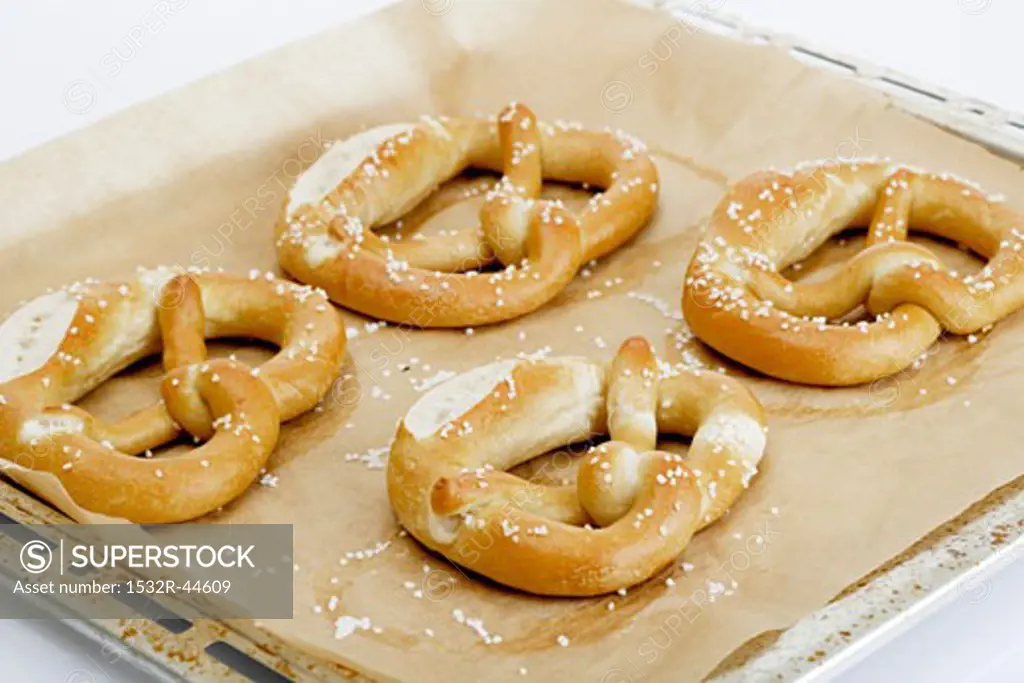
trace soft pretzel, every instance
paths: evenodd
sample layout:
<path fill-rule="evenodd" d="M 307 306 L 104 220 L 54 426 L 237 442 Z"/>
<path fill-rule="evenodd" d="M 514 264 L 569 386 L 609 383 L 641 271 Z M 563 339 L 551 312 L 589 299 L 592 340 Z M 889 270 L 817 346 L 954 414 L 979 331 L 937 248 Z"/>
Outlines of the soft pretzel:
<path fill-rule="evenodd" d="M 576 126 L 537 124 L 528 108 L 513 103 L 496 120 L 426 117 L 416 125 L 385 126 L 367 131 L 334 146 L 296 181 L 278 226 L 278 255 L 283 268 L 298 280 L 324 288 L 336 303 L 374 317 L 421 327 L 472 326 L 511 319 L 533 311 L 552 299 L 570 282 L 582 264 L 615 250 L 645 225 L 655 208 L 658 188 L 656 167 L 639 142 L 620 133 L 586 131 Z M 374 234 L 373 229 L 400 219 L 441 184 L 470 167 L 504 173 L 480 210 L 480 229 L 454 232 L 425 239 L 391 240 Z M 583 184 L 603 189 L 580 214 L 571 213 L 557 201 L 541 200 L 539 196 L 544 179 Z M 504 268 L 492 272 L 478 270 L 497 262 Z"/>
<path fill-rule="evenodd" d="M 506 585 L 539 594 L 584 596 L 606 593 L 644 581 L 675 558 L 686 547 L 693 534 L 725 513 L 748 485 L 765 450 L 767 430 L 759 403 L 739 382 L 716 373 L 660 367 L 647 341 L 635 337 L 624 342 L 610 367 L 581 358 L 500 361 L 454 378 L 423 395 L 400 423 L 391 449 L 387 475 L 388 494 L 401 524 L 422 543 L 456 563 Z M 608 432 L 612 440 L 590 449 L 583 457 L 575 486 L 543 486 L 504 472 L 545 452 Z M 658 431 L 694 436 L 688 457 L 655 450 Z"/>
<path fill-rule="evenodd" d="M 0 457 L 32 471 L 47 472 L 57 477 L 75 503 L 88 511 L 141 523 L 170 523 L 195 518 L 220 507 L 241 494 L 257 476 L 277 441 L 280 423 L 310 410 L 325 394 L 340 371 L 346 337 L 339 316 L 321 292 L 254 272 L 247 278 L 207 272 L 175 273 L 168 269 L 141 271 L 136 279 L 119 283 L 84 281 L 36 299 L 14 313 L 0 330 L 0 429 Z M 111 425 L 70 405 L 127 366 L 162 349 L 166 374 L 161 385 L 162 400 Z M 250 336 L 278 345 L 281 350 L 263 366 L 254 369 L 235 359 L 207 360 L 205 338 Z M 138 457 L 176 438 L 183 430 L 204 444 L 187 453 L 158 457 Z M 20 469 L 11 467 L 7 473 L 17 479 Z"/>
<path fill-rule="evenodd" d="M 793 173 L 761 172 L 735 184 L 715 210 L 687 271 L 682 300 L 685 319 L 696 336 L 726 356 L 769 375 L 796 382 L 840 386 L 868 382 L 904 369 L 929 349 L 943 331 L 968 335 L 992 324 L 1024 305 L 1024 278 L 1020 257 L 1024 226 L 1021 215 L 965 181 L 946 175 L 927 173 L 882 161 L 861 161 L 832 166 L 807 166 Z M 780 272 L 808 256 L 832 236 L 850 226 L 868 226 L 867 247 L 837 271 L 818 281 L 792 282 Z M 905 241 L 909 229 L 959 242 L 989 261 L 978 273 L 960 275 L 945 268 L 930 250 Z M 835 322 L 864 304 L 874 321 Z"/>

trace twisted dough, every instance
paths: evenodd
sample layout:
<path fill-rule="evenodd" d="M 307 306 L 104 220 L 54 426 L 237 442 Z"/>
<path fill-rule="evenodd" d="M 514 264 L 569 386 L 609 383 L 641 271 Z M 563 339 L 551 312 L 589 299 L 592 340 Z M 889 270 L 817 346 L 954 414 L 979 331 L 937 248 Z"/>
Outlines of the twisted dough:
<path fill-rule="evenodd" d="M 176 274 L 168 270 L 141 271 L 137 279 L 121 283 L 82 282 L 32 302 L 0 331 L 21 336 L 23 350 L 0 378 L 0 455 L 18 465 L 56 475 L 75 502 L 89 511 L 142 523 L 170 523 L 198 517 L 219 507 L 241 494 L 255 480 L 277 441 L 280 423 L 311 409 L 329 389 L 342 363 L 346 337 L 339 317 L 321 292 L 253 272 L 250 279 L 206 272 Z M 70 404 L 137 360 L 162 350 L 166 375 L 161 385 L 163 400 L 110 425 Z M 279 353 L 257 370 L 235 360 L 207 360 L 205 338 L 251 336 L 280 346 Z M 205 444 L 185 454 L 154 458 L 136 457 L 177 437 L 183 430 Z M 7 472 L 17 479 L 17 468 Z"/>
<path fill-rule="evenodd" d="M 1024 273 L 1020 267 L 1024 222 L 1018 213 L 964 181 L 950 176 L 926 173 L 883 162 L 851 162 L 830 170 L 818 165 L 792 173 L 762 172 L 738 182 L 718 205 L 687 272 L 682 299 L 685 318 L 695 335 L 724 355 L 767 374 L 794 382 L 839 386 L 863 383 L 897 372 L 914 363 L 939 337 L 943 328 L 956 334 L 970 334 L 992 324 L 1024 305 Z M 850 226 L 869 225 L 867 247 L 831 276 L 814 282 L 791 282 L 779 272 L 805 258 L 835 234 Z M 905 242 L 909 230 L 921 231 L 964 244 L 989 261 L 978 273 L 961 276 L 946 269 L 927 248 Z M 862 305 L 876 318 L 872 322 L 831 323 Z"/>
<path fill-rule="evenodd" d="M 336 303 L 371 316 L 422 327 L 472 326 L 511 319 L 533 311 L 552 299 L 570 282 L 582 263 L 614 251 L 645 225 L 657 205 L 657 168 L 638 142 L 620 133 L 589 132 L 575 127 L 538 124 L 525 106 L 512 104 L 494 122 L 481 119 L 424 118 L 418 125 L 382 127 L 336 145 L 296 183 L 278 226 L 278 255 L 283 268 L 298 280 L 324 288 Z M 505 173 L 480 211 L 481 230 L 457 232 L 421 240 L 393 241 L 374 235 L 373 229 L 401 218 L 444 182 L 470 167 Z M 578 216 L 557 202 L 538 199 L 544 178 L 604 188 Z M 478 270 L 496 261 L 505 267 L 493 273 Z"/>
<path fill-rule="evenodd" d="M 422 397 L 400 423 L 391 450 L 387 476 L 389 496 L 401 524 L 423 544 L 459 564 L 509 586 L 544 595 L 596 595 L 627 587 L 650 577 L 681 553 L 695 532 L 715 521 L 730 508 L 754 475 L 767 442 L 761 405 L 740 383 L 717 373 L 660 368 L 649 344 L 639 337 L 626 340 L 610 367 L 579 358 L 500 362 L 449 380 Z M 554 448 L 585 441 L 608 430 L 612 440 L 587 451 L 574 486 L 542 486 L 504 472 Z M 694 436 L 687 458 L 655 450 L 658 431 Z"/>

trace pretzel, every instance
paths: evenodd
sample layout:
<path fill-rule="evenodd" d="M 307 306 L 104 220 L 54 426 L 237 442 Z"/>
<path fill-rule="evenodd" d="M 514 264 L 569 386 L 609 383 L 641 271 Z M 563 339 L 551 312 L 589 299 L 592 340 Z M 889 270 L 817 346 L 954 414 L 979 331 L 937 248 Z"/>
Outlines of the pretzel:
<path fill-rule="evenodd" d="M 695 335 L 722 354 L 773 377 L 808 384 L 840 386 L 869 382 L 905 369 L 924 353 L 945 330 L 962 335 L 981 331 L 1024 305 L 1024 277 L 1019 256 L 1024 240 L 1022 215 L 967 182 L 945 174 L 933 174 L 882 161 L 858 161 L 831 166 L 807 166 L 792 173 L 760 172 L 737 183 L 720 202 L 688 268 L 682 300 L 684 317 Z M 780 272 L 805 258 L 834 235 L 850 226 L 868 226 L 866 247 L 836 272 L 812 282 L 792 282 Z M 929 249 L 905 241 L 909 230 L 924 232 L 961 243 L 989 261 L 978 273 L 963 275 L 946 269 Z M 863 305 L 875 319 L 871 321 L 835 322 Z"/>
<path fill-rule="evenodd" d="M 377 318 L 422 327 L 458 327 L 500 322 L 527 314 L 554 298 L 573 278 L 582 264 L 617 249 L 645 225 L 657 204 L 657 170 L 641 144 L 621 133 L 586 131 L 576 125 L 538 125 L 527 107 L 513 103 L 495 120 L 423 117 L 421 123 L 375 128 L 333 146 L 296 181 L 278 224 L 278 253 L 281 266 L 296 279 L 322 288 L 340 305 Z M 456 231 L 424 239 L 419 233 L 407 241 L 378 236 L 372 230 L 399 220 L 443 183 L 469 168 L 505 173 L 480 210 L 480 230 Z M 580 214 L 571 213 L 560 202 L 539 199 L 544 179 L 603 188 Z M 479 270 L 496 263 L 504 267 L 493 272 Z"/>
<path fill-rule="evenodd" d="M 13 314 L 0 330 L 0 351 L 5 362 L 0 368 L 0 457 L 23 467 L 56 476 L 75 503 L 88 511 L 141 523 L 165 523 L 189 520 L 216 509 L 242 494 L 259 474 L 277 441 L 280 423 L 310 410 L 325 395 L 340 370 L 346 339 L 339 315 L 320 292 L 253 271 L 248 278 L 199 271 L 176 274 L 168 269 L 141 271 L 135 279 L 115 284 L 88 280 L 38 298 Z M 126 367 L 161 350 L 166 373 L 161 384 L 162 400 L 115 423 L 103 422 L 71 404 Z M 254 337 L 280 346 L 280 351 L 262 367 L 252 368 L 234 359 L 207 360 L 205 338 Z M 183 431 L 204 444 L 186 453 L 157 457 L 137 457 L 178 437 Z M 17 468 L 8 468 L 7 474 L 32 486 Z"/>
<path fill-rule="evenodd" d="M 713 372 L 660 366 L 648 342 L 632 337 L 622 345 L 610 366 L 575 357 L 500 361 L 454 378 L 423 395 L 400 423 L 392 446 L 387 475 L 388 493 L 400 523 L 420 542 L 458 564 L 501 583 L 536 594 L 574 596 L 599 595 L 644 581 L 680 554 L 696 532 L 720 518 L 747 487 L 765 450 L 767 429 L 759 402 L 737 381 Z M 504 472 L 541 454 L 607 432 L 612 440 L 586 451 L 574 485 L 550 486 L 536 484 Z M 694 436 L 687 458 L 655 449 L 658 431 Z"/>

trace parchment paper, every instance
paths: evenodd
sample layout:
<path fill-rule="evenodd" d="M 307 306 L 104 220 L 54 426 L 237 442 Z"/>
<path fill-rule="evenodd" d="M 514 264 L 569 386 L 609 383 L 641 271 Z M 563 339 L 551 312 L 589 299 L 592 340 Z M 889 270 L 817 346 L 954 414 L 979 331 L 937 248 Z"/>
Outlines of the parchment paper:
<path fill-rule="evenodd" d="M 141 264 L 205 265 L 239 271 L 276 268 L 270 227 L 289 184 L 327 141 L 369 125 L 409 120 L 423 113 L 493 113 L 512 98 L 528 103 L 540 117 L 624 128 L 645 140 L 657 155 L 663 190 L 657 219 L 634 243 L 589 269 L 554 304 L 520 321 L 473 333 L 367 328 L 365 319 L 345 313 L 353 334 L 347 373 L 323 408 L 287 426 L 270 466 L 277 486 L 255 487 L 211 523 L 274 522 L 296 525 L 295 619 L 261 625 L 290 642 L 345 663 L 374 678 L 413 681 L 524 680 L 590 681 L 697 680 L 750 636 L 791 623 L 1024 469 L 1022 317 L 1013 316 L 973 344 L 959 338 L 943 341 L 921 368 L 872 387 L 824 391 L 746 376 L 770 413 L 769 453 L 754 486 L 724 521 L 699 536 L 671 570 L 621 597 L 556 601 L 517 594 L 464 574 L 397 533 L 379 465 L 396 422 L 431 378 L 525 350 L 608 358 L 624 337 L 644 333 L 667 360 L 723 363 L 689 339 L 678 317 L 681 280 L 703 220 L 730 182 L 758 168 L 820 158 L 886 155 L 936 170 L 953 170 L 1024 206 L 1019 170 L 983 150 L 890 108 L 879 95 L 798 64 L 773 48 L 748 46 L 694 31 L 661 14 L 605 0 L 450 0 L 445 3 L 413 1 L 280 50 L 30 152 L 1 168 L 3 308 L 86 274 L 115 279 Z M 107 383 L 83 404 L 103 416 L 117 415 L 155 397 L 155 368 Z M 336 640 L 334 621 L 342 615 L 369 619 L 373 627 Z M 856 247 L 849 242 L 817 260 L 828 262 Z M 542 477 L 572 475 L 539 465 Z"/>

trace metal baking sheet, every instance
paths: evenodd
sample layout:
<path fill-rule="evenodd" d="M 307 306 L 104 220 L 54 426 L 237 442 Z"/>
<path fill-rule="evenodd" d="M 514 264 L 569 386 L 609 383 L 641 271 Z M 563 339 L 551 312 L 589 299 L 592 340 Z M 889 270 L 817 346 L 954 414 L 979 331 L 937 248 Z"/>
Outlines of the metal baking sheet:
<path fill-rule="evenodd" d="M 840 672 L 954 599 L 980 601 L 987 597 L 990 578 L 1024 553 L 1024 477 L 997 492 L 936 531 L 814 613 L 782 632 L 763 634 L 735 652 L 711 676 L 721 683 L 756 681 L 817 681 Z M 69 614 L 67 626 L 95 643 L 100 650 L 150 680 L 249 681 L 253 682 L 367 680 L 353 671 L 324 662 L 269 637 L 249 623 L 209 621 L 171 625 L 142 620 L 76 620 Z M 1024 163 L 1024 117 L 814 45 L 809 41 L 752 28 L 723 12 L 724 0 L 669 1 L 661 0 L 632 0 L 640 4 L 664 10 L 711 33 L 746 41 L 779 46 L 801 61 L 852 78 L 887 94 L 896 105 L 1018 163 Z M 6 481 L 0 481 L 0 511 L 11 524 L 66 523 L 68 519 Z"/>

